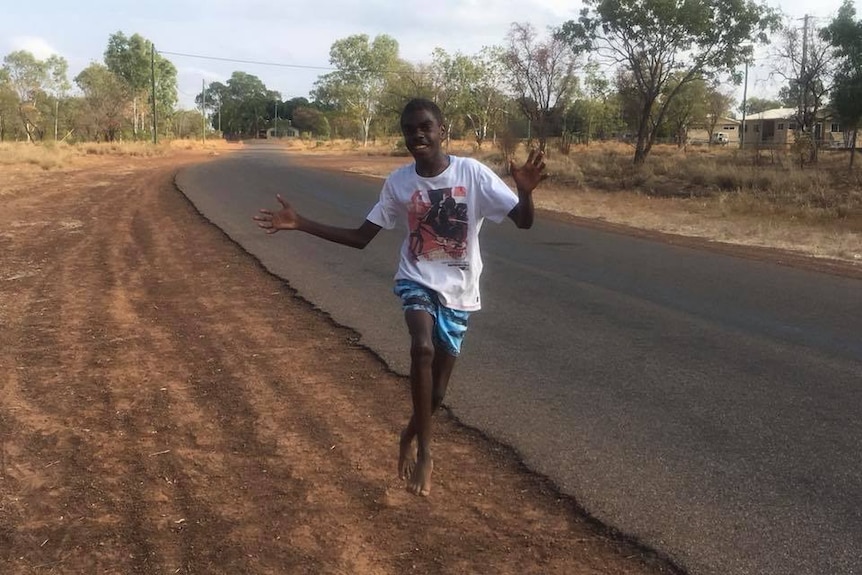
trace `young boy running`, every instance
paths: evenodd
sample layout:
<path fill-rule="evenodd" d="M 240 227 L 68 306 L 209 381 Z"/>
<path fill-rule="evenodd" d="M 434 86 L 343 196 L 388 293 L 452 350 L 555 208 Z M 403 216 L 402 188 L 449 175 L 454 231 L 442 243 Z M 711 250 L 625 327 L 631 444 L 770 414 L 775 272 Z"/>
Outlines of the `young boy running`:
<path fill-rule="evenodd" d="M 401 435 L 398 465 L 399 477 L 407 480 L 410 493 L 425 496 L 430 495 L 433 464 L 431 455 L 432 415 L 442 403 L 467 326 L 469 314 L 480 309 L 479 278 L 483 267 L 477 238 L 484 218 L 499 223 L 507 216 L 521 229 L 532 227 L 534 215 L 532 192 L 545 176 L 543 154 L 532 150 L 524 166 L 511 165 L 510 169 L 518 191 L 516 195 L 491 169 L 472 159 L 448 155 L 441 149 L 446 130 L 439 107 L 430 100 L 414 99 L 406 104 L 401 116 L 401 128 L 405 143 L 415 162 L 392 172 L 384 183 L 379 200 L 360 227 L 354 229 L 334 227 L 303 218 L 280 195 L 276 197 L 282 208 L 277 211 L 263 209 L 254 218 L 268 234 L 282 230 L 299 230 L 339 244 L 362 249 L 384 228 L 391 229 L 400 223 L 407 228 L 393 290 L 401 299 L 411 342 L 410 381 L 413 413 Z"/>

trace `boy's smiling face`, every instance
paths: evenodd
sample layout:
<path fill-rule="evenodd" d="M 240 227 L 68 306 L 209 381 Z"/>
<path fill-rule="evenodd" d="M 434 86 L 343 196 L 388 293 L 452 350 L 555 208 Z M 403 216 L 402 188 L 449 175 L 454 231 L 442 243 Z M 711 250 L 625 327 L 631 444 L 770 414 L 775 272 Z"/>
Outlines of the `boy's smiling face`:
<path fill-rule="evenodd" d="M 441 143 L 445 134 L 445 128 L 431 111 L 422 109 L 406 112 L 401 119 L 401 128 L 407 149 L 418 163 L 432 163 L 438 160 L 442 156 L 441 149 Z"/>

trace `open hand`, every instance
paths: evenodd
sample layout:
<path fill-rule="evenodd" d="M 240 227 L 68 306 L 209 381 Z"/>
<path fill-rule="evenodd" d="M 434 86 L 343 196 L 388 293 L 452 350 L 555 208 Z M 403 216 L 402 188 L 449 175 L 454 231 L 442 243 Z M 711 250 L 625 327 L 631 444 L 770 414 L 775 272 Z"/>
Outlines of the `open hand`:
<path fill-rule="evenodd" d="M 520 167 L 516 167 L 514 160 L 510 161 L 510 172 L 514 180 L 519 191 L 530 192 L 534 190 L 538 184 L 548 176 L 544 171 L 545 167 L 544 156 L 544 152 L 533 149 L 530 152 L 524 165 Z"/>
<path fill-rule="evenodd" d="M 254 220 L 258 222 L 258 226 L 265 229 L 266 233 L 271 234 L 281 230 L 292 230 L 297 228 L 299 219 L 297 214 L 291 205 L 279 195 L 275 197 L 282 206 L 282 210 L 274 211 L 263 209 L 259 210 L 260 214 L 253 217 Z"/>

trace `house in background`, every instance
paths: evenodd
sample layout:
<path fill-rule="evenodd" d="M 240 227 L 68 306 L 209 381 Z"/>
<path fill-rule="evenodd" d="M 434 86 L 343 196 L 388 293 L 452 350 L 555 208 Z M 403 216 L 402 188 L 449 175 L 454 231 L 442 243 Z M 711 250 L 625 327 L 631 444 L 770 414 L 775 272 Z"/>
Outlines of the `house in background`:
<path fill-rule="evenodd" d="M 279 125 L 276 134 L 276 128 L 271 128 L 267 129 L 263 137 L 268 139 L 277 138 L 298 138 L 300 134 L 299 130 L 289 125 L 285 126 Z"/>
<path fill-rule="evenodd" d="M 797 128 L 795 118 L 796 108 L 776 108 L 747 116 L 741 130 L 744 147 L 784 147 L 794 142 L 794 132 Z"/>
<path fill-rule="evenodd" d="M 744 147 L 768 148 L 773 147 L 784 148 L 794 143 L 797 126 L 796 119 L 797 108 L 778 108 L 747 116 L 741 133 Z M 848 147 L 851 140 L 851 134 L 844 130 L 839 123 L 830 119 L 828 111 L 824 111 L 822 118 L 814 125 L 814 140 L 822 147 L 839 148 Z"/>
<path fill-rule="evenodd" d="M 738 145 L 739 141 L 739 137 L 740 121 L 736 119 L 727 117 L 721 117 L 715 126 L 713 133 L 712 143 L 725 145 L 727 144 Z M 710 143 L 708 127 L 705 123 L 695 123 L 690 126 L 687 131 L 687 141 L 692 144 L 706 144 Z"/>

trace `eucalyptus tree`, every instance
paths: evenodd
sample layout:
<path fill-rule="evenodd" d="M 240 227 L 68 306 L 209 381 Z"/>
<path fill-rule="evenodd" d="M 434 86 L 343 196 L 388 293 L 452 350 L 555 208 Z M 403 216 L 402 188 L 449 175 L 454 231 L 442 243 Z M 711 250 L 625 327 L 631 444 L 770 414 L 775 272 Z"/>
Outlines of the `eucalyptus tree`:
<path fill-rule="evenodd" d="M 486 47 L 477 54 L 473 56 L 472 61 L 477 73 L 466 94 L 463 112 L 469 123 L 479 149 L 492 130 L 496 131 L 505 121 L 509 99 L 504 93 L 505 81 L 505 69 L 502 49 L 498 47 Z"/>
<path fill-rule="evenodd" d="M 436 48 L 432 55 L 432 61 L 427 70 L 427 84 L 431 93 L 431 97 L 440 107 L 450 125 L 450 132 L 470 132 L 480 148 L 491 132 L 505 114 L 506 97 L 503 91 L 505 70 L 503 66 L 502 52 L 501 48 L 485 48 L 475 55 L 468 55 L 458 52 L 450 56 L 443 48 Z"/>
<path fill-rule="evenodd" d="M 584 0 L 585 5 L 577 21 L 567 21 L 558 35 L 575 48 L 589 50 L 613 67 L 628 72 L 638 100 L 637 131 L 634 159 L 635 164 L 644 163 L 656 138 L 656 131 L 663 121 L 674 98 L 690 82 L 724 72 L 732 73 L 747 56 L 751 49 L 750 42 L 766 43 L 770 32 L 779 28 L 780 21 L 775 10 L 752 0 Z M 667 89 L 672 80 L 676 86 Z"/>
<path fill-rule="evenodd" d="M 99 63 L 92 63 L 75 77 L 74 81 L 83 94 L 83 104 L 81 116 L 77 120 L 77 130 L 86 135 L 88 139 L 100 141 L 114 141 L 121 135 L 126 106 L 129 99 L 129 87 L 124 81 L 104 65 Z"/>
<path fill-rule="evenodd" d="M 393 69 L 386 77 L 386 81 L 380 103 L 376 124 L 378 133 L 400 134 L 400 115 L 406 102 L 415 97 L 421 97 L 436 101 L 438 95 L 431 63 L 423 62 L 413 63 L 398 59 Z M 444 117 L 447 124 L 452 119 Z"/>
<path fill-rule="evenodd" d="M 18 98 L 11 84 L 8 72 L 5 68 L 0 68 L 0 142 L 14 138 L 24 130 L 19 128 L 18 115 Z"/>
<path fill-rule="evenodd" d="M 329 138 L 331 130 L 330 124 L 325 114 L 321 111 L 308 105 L 299 105 L 293 109 L 291 117 L 293 127 L 302 132 L 308 132 L 318 137 Z"/>
<path fill-rule="evenodd" d="M 765 111 L 782 107 L 784 105 L 782 101 L 778 99 L 774 99 L 754 97 L 749 96 L 744 104 L 745 106 L 745 111 L 740 104 L 739 111 L 749 115 L 757 114 Z"/>
<path fill-rule="evenodd" d="M 540 149 L 544 150 L 554 116 L 562 116 L 577 87 L 577 80 L 574 73 L 578 59 L 579 47 L 572 48 L 559 34 L 552 34 L 546 38 L 539 38 L 538 33 L 529 23 L 513 23 L 508 34 L 503 56 L 503 61 L 511 87 L 522 111 L 529 120 L 538 139 Z"/>
<path fill-rule="evenodd" d="M 432 92 L 432 99 L 440 108 L 449 125 L 449 135 L 454 131 L 460 132 L 461 123 L 464 119 L 463 113 L 467 106 L 470 87 L 475 81 L 479 73 L 471 58 L 459 52 L 451 55 L 443 49 L 438 47 L 432 53 L 431 62 L 427 69 L 428 74 L 427 81 Z"/>
<path fill-rule="evenodd" d="M 676 96 L 668 106 L 665 118 L 667 132 L 675 141 L 679 147 L 684 147 L 687 142 L 688 131 L 692 124 L 707 124 L 710 141 L 712 140 L 712 135 L 717 117 L 709 121 L 707 83 L 701 78 L 687 83 L 681 87 L 677 89 L 678 79 L 673 77 L 667 84 L 667 92 L 676 91 Z"/>
<path fill-rule="evenodd" d="M 196 105 L 202 107 L 205 117 L 209 111 L 211 129 L 218 131 L 222 131 L 221 116 L 221 109 L 228 91 L 227 86 L 220 82 L 216 81 L 209 84 L 203 92 L 196 95 L 195 100 Z"/>
<path fill-rule="evenodd" d="M 213 102 L 218 102 L 222 131 L 234 137 L 245 136 L 256 136 L 260 129 L 264 127 L 269 120 L 267 114 L 269 107 L 273 105 L 276 100 L 280 100 L 280 95 L 267 89 L 263 81 L 256 76 L 240 71 L 234 71 L 226 83 L 214 82 L 209 85 L 206 91 L 208 102 L 211 97 Z M 200 95 L 197 102 L 200 103 Z"/>
<path fill-rule="evenodd" d="M 303 97 L 295 97 L 281 103 L 279 104 L 279 117 L 289 119 L 295 124 L 294 118 L 293 117 L 297 109 L 304 108 L 312 108 L 311 104 L 307 98 Z"/>
<path fill-rule="evenodd" d="M 852 0 L 845 0 L 837 15 L 821 33 L 821 37 L 830 43 L 837 58 L 837 70 L 834 79 L 830 103 L 838 119 L 845 127 L 852 130 L 850 162 L 851 169 L 854 162 L 858 131 L 862 121 L 862 20 L 856 20 L 856 12 Z"/>
<path fill-rule="evenodd" d="M 53 98 L 54 102 L 53 117 L 54 123 L 53 130 L 54 140 L 58 140 L 59 118 L 59 110 L 61 100 L 65 99 L 67 92 L 72 88 L 67 76 L 68 72 L 68 63 L 63 57 L 56 55 L 52 55 L 45 61 L 47 75 L 46 88 L 47 93 Z"/>
<path fill-rule="evenodd" d="M 132 130 L 135 137 L 150 124 L 145 120 L 150 111 L 145 103 L 152 103 L 152 97 L 156 98 L 157 116 L 164 117 L 171 113 L 178 100 L 177 93 L 177 71 L 173 64 L 155 51 L 152 42 L 137 34 L 127 37 L 122 31 L 110 35 L 104 55 L 106 67 L 126 83 L 132 104 Z M 155 95 L 151 88 L 155 80 Z"/>
<path fill-rule="evenodd" d="M 619 111 L 619 98 L 614 95 L 612 83 L 605 75 L 597 62 L 591 61 L 584 66 L 582 78 L 577 95 L 566 115 L 566 129 L 579 136 L 584 143 L 588 145 L 595 136 L 604 138 L 613 132 L 619 131 L 621 121 Z"/>
<path fill-rule="evenodd" d="M 387 82 L 387 77 L 394 72 L 399 61 L 397 41 L 384 33 L 371 40 L 367 34 L 357 34 L 335 41 L 330 48 L 330 63 L 337 69 L 320 77 L 316 83 L 312 93 L 316 100 L 332 104 L 355 119 L 360 128 L 363 145 L 367 145 L 372 123 L 378 115 Z"/>
<path fill-rule="evenodd" d="M 17 97 L 17 113 L 28 142 L 43 138 L 48 129 L 45 120 L 50 114 L 51 107 L 49 101 L 52 94 L 63 88 L 67 83 L 65 79 L 67 68 L 67 60 L 55 55 L 43 60 L 37 59 L 31 52 L 21 50 L 9 53 L 4 59 L 2 69 L 8 86 Z"/>
<path fill-rule="evenodd" d="M 810 157 L 812 161 L 817 159 L 817 146 L 812 138 L 815 134 L 815 127 L 821 120 L 821 110 L 828 101 L 828 96 L 834 70 L 835 60 L 832 46 L 819 34 L 811 34 L 808 30 L 808 18 L 802 28 L 795 26 L 789 20 L 783 29 L 778 41 L 773 44 L 773 56 L 775 64 L 773 74 L 785 80 L 787 84 L 778 92 L 787 107 L 797 108 L 794 117 L 797 127 L 797 141 L 811 141 Z"/>

